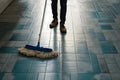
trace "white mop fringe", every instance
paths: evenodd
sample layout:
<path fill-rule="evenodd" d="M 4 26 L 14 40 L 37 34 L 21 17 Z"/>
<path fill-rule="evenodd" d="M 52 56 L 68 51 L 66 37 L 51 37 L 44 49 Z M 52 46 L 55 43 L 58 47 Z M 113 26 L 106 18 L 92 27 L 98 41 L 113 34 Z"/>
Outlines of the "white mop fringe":
<path fill-rule="evenodd" d="M 18 50 L 20 54 L 30 57 L 35 57 L 43 59 L 49 58 L 47 59 L 52 58 L 53 58 L 58 56 L 58 52 L 57 51 L 47 52 L 43 52 L 35 50 L 30 50 L 26 48 L 19 48 Z"/>

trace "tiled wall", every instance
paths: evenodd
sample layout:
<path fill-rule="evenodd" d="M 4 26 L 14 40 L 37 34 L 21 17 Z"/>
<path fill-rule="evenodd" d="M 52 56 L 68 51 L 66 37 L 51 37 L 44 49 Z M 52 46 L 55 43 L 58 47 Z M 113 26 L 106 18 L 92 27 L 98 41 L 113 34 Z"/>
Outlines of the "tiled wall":
<path fill-rule="evenodd" d="M 4 9 L 13 1 L 11 0 L 0 0 L 0 15 Z"/>

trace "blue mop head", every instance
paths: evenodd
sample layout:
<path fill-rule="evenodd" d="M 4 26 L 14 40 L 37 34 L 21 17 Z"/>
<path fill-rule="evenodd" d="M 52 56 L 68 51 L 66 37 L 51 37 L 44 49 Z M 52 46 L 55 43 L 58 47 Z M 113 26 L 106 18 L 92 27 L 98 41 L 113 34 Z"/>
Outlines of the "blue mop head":
<path fill-rule="evenodd" d="M 48 48 L 44 48 L 39 46 L 39 42 L 37 45 L 38 46 L 25 45 L 25 47 L 21 48 L 18 49 L 20 54 L 21 54 L 31 57 L 35 57 L 43 59 L 49 59 L 54 58 L 58 56 L 58 52 L 51 50 L 53 49 Z"/>
<path fill-rule="evenodd" d="M 52 49 L 48 48 L 41 47 L 37 46 L 26 45 L 25 47 L 26 49 L 35 50 L 43 52 L 52 52 Z"/>

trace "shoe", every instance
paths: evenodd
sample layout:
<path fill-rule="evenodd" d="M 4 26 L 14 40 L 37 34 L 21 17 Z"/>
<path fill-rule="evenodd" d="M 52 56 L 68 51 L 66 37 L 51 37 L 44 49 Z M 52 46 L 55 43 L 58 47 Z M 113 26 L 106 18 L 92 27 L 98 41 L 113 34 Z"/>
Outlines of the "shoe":
<path fill-rule="evenodd" d="M 50 26 L 50 28 L 52 28 L 56 27 L 58 23 L 58 19 L 54 19 L 51 23 Z"/>
<path fill-rule="evenodd" d="M 60 32 L 62 33 L 66 33 L 67 31 L 64 25 L 65 24 L 60 24 Z"/>

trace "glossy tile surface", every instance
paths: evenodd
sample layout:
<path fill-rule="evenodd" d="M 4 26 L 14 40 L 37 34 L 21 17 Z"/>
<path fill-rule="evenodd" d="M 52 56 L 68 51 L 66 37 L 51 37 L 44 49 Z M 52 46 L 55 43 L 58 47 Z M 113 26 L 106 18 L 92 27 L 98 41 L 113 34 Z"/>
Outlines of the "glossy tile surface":
<path fill-rule="evenodd" d="M 41 39 L 41 46 L 45 47 L 49 47 L 54 50 L 59 52 L 59 56 L 57 58 L 48 60 L 43 60 L 38 58 L 30 57 L 23 56 L 18 53 L 18 48 L 23 47 L 27 44 L 32 45 L 36 45 L 38 38 L 42 20 L 43 11 L 45 0 L 14 0 L 6 9 L 0 16 L 0 72 L 0 80 L 120 80 L 120 38 L 119 33 L 120 35 L 120 1 L 118 0 L 68 0 L 67 6 L 67 12 L 66 21 L 65 25 L 67 29 L 67 34 L 65 35 L 61 34 L 59 30 L 59 23 L 56 28 L 52 29 L 49 28 L 49 25 L 52 20 L 51 5 L 51 0 L 47 0 L 47 5 L 46 10 Z M 60 10 L 60 7 L 58 3 L 58 10 Z M 57 12 L 60 14 L 60 11 Z"/>

